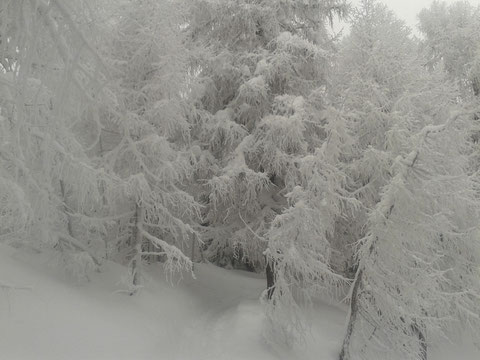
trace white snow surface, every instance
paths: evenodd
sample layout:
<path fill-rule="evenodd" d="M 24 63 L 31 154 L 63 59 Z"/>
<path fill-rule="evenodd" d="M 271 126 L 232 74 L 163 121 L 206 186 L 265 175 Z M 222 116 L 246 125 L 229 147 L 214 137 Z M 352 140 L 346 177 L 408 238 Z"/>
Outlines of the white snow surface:
<path fill-rule="evenodd" d="M 258 275 L 240 271 L 226 270 L 204 264 L 195 264 L 196 280 L 186 276 L 174 286 L 166 281 L 160 266 L 150 266 L 145 287 L 135 297 L 121 292 L 122 286 L 119 280 L 126 272 L 125 267 L 112 263 L 105 264 L 100 273 L 91 276 L 91 281 L 83 284 L 75 284 L 68 277 L 59 275 L 55 258 L 52 254 L 32 254 L 0 244 L 0 359 L 11 360 L 57 360 L 161 359 L 170 360 L 275 360 L 279 359 L 318 360 L 333 360 L 337 358 L 344 330 L 346 310 L 325 304 L 315 305 L 307 315 L 312 320 L 311 334 L 302 345 L 290 351 L 275 351 L 263 341 L 264 314 L 259 299 L 266 282 Z M 480 351 L 466 345 L 459 349 L 450 346 L 431 353 L 430 360 L 480 360 Z"/>

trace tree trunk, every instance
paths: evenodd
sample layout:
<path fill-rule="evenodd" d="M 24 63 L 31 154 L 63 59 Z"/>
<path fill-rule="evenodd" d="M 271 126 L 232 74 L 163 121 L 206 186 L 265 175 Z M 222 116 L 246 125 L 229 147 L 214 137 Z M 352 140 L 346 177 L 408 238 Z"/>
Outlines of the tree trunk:
<path fill-rule="evenodd" d="M 192 267 L 192 271 L 194 270 L 195 258 L 195 247 L 196 243 L 195 240 L 195 235 L 191 235 L 191 255 Z"/>
<path fill-rule="evenodd" d="M 474 94 L 475 97 L 480 98 L 480 74 L 479 76 L 474 78 L 472 81 L 472 86 Z M 474 120 L 480 120 L 480 115 L 479 113 L 475 113 L 474 116 Z"/>
<path fill-rule="evenodd" d="M 342 347 L 339 357 L 339 360 L 350 360 L 350 347 L 351 339 L 353 332 L 359 308 L 358 299 L 359 290 L 362 282 L 362 270 L 359 270 L 356 275 L 353 287 L 352 292 L 350 303 L 350 309 L 349 320 L 346 333 Z"/>
<path fill-rule="evenodd" d="M 144 215 L 143 210 L 140 206 L 136 205 L 135 220 L 136 223 L 133 234 L 135 247 L 135 254 L 132 260 L 132 273 L 133 279 L 132 281 L 134 288 L 140 284 L 140 273 L 139 269 L 141 264 L 142 242 L 142 237 L 143 219 Z M 130 295 L 134 295 L 136 293 L 136 289 L 134 289 Z"/>
<path fill-rule="evenodd" d="M 65 187 L 63 180 L 59 181 L 61 193 L 64 204 L 63 206 L 65 214 L 67 218 L 67 225 L 68 235 L 73 238 L 74 237 L 73 232 L 71 217 L 69 214 L 69 210 L 68 208 L 66 196 Z"/>
<path fill-rule="evenodd" d="M 419 341 L 420 349 L 420 360 L 427 360 L 427 348 L 426 337 L 424 332 L 420 326 L 415 322 L 412 324 L 412 328 L 413 332 L 417 335 Z"/>
<path fill-rule="evenodd" d="M 275 269 L 274 262 L 270 260 L 267 260 L 266 270 L 267 286 L 267 298 L 269 301 L 272 297 L 274 292 L 275 286 Z"/>
<path fill-rule="evenodd" d="M 472 88 L 473 90 L 474 96 L 479 97 L 480 97 L 480 74 L 479 76 L 474 78 L 472 81 Z"/>

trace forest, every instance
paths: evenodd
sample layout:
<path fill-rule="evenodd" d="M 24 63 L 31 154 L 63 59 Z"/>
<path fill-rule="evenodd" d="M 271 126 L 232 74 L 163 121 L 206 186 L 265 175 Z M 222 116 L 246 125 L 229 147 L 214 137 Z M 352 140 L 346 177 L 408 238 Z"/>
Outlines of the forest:
<path fill-rule="evenodd" d="M 378 0 L 362 0 L 354 5 L 345 0 L 0 0 L 0 243 L 39 258 L 46 252 L 56 259 L 51 272 L 76 285 L 95 281 L 110 263 L 120 266 L 119 277 L 111 282 L 131 302 L 148 290 L 153 266 L 162 267 L 161 277 L 173 284 L 184 281 L 195 284 L 197 269 L 208 263 L 235 274 L 246 272 L 261 279 L 264 291 L 256 299 L 263 312 L 262 342 L 281 352 L 301 345 L 310 334 L 307 309 L 322 301 L 344 308 L 343 328 L 333 360 L 434 360 L 429 351 L 444 341 L 455 343 L 466 333 L 480 345 L 480 5 L 462 1 L 447 3 L 435 0 L 418 14 L 418 28 L 414 31 Z M 0 289 L 16 290 L 14 285 L 3 284 L 8 274 L 0 272 Z M 333 25 L 341 21 L 350 27 L 338 32 Z M 184 359 L 158 355 L 160 359 Z"/>

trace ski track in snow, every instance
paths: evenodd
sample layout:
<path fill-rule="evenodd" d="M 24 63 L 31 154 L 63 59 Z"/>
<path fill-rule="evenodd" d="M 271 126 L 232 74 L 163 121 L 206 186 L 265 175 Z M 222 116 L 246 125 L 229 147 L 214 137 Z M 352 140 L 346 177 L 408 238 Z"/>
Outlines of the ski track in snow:
<path fill-rule="evenodd" d="M 117 264 L 107 263 L 100 273 L 91 276 L 91 282 L 74 286 L 68 277 L 59 275 L 53 255 L 30 254 L 0 244 L 0 338 L 0 360 L 121 360 L 125 359 L 206 360 L 277 360 L 282 359 L 315 360 L 334 360 L 337 356 L 344 330 L 345 310 L 323 304 L 308 312 L 308 316 L 312 321 L 311 335 L 302 347 L 291 351 L 273 352 L 263 340 L 264 313 L 259 298 L 265 286 L 264 281 L 259 275 L 238 271 L 230 271 L 203 264 L 195 264 L 196 280 L 186 275 L 177 286 L 169 285 L 159 266 L 149 266 L 146 285 L 136 297 L 118 293 L 122 286 L 119 281 L 127 269 Z M 478 360 L 480 356 L 473 348 L 465 347 L 462 353 L 452 350 L 432 352 L 432 360 Z"/>

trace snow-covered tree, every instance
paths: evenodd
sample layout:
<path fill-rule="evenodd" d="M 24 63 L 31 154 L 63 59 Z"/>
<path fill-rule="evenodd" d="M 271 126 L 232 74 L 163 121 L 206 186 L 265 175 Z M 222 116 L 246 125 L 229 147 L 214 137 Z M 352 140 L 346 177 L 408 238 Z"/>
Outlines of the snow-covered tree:
<path fill-rule="evenodd" d="M 447 111 L 456 100 L 458 92 L 454 86 L 447 81 L 442 69 L 437 69 L 429 73 L 424 66 L 425 60 L 417 50 L 417 43 L 410 38 L 410 29 L 382 4 L 371 0 L 364 0 L 357 9 L 353 10 L 351 33 L 342 42 L 330 95 L 334 106 L 342 112 L 348 127 L 353 135 L 353 150 L 349 152 L 347 175 L 348 187 L 362 204 L 353 215 L 340 220 L 337 226 L 337 238 L 342 240 L 337 242 L 344 255 L 344 271 L 351 277 L 354 273 L 355 265 L 353 244 L 365 234 L 365 224 L 368 211 L 380 200 L 380 190 L 391 178 L 391 165 L 396 156 L 408 152 L 410 144 L 409 137 L 439 115 Z"/>
<path fill-rule="evenodd" d="M 269 289 L 266 294 L 267 313 L 277 340 L 292 342 L 291 336 L 298 330 L 298 313 L 292 310 L 303 300 L 343 280 L 335 272 L 330 254 L 335 223 L 350 206 L 351 199 L 344 190 L 346 181 L 341 164 L 351 141 L 343 119 L 328 103 L 327 96 L 334 55 L 334 42 L 325 27 L 333 15 L 345 15 L 346 7 L 343 1 L 252 1 L 202 1 L 194 3 L 187 29 L 196 52 L 191 65 L 198 84 L 191 90 L 196 105 L 192 115 L 199 124 L 199 144 L 213 165 L 205 188 L 207 226 L 204 236 L 207 245 L 206 256 L 224 266 L 231 257 L 246 261 L 256 270 L 266 266 Z M 300 288 L 298 296 L 293 293 Z"/>
<path fill-rule="evenodd" d="M 456 112 L 442 125 L 427 125 L 415 137 L 413 150 L 405 156 L 400 156 L 395 160 L 394 169 L 395 174 L 382 191 L 381 200 L 369 215 L 367 236 L 360 241 L 357 255 L 359 264 L 352 290 L 348 329 L 339 359 L 372 359 L 375 355 L 383 359 L 400 355 L 404 359 L 426 359 L 428 343 L 442 336 L 452 337 L 452 327 L 465 326 L 476 333 L 480 330 L 478 317 L 480 288 L 478 282 L 478 269 L 480 258 L 480 243 L 478 239 L 478 203 L 475 192 L 476 185 L 466 173 L 467 159 L 463 148 L 467 137 L 468 117 Z"/>
<path fill-rule="evenodd" d="M 467 2 L 459 1 L 449 5 L 444 2 L 434 1 L 429 8 L 423 9 L 419 15 L 419 29 L 424 36 L 422 44 L 426 54 L 428 67 L 435 69 L 445 69 L 451 79 L 455 81 L 462 90 L 458 99 L 466 106 L 470 104 L 480 104 L 480 43 L 478 39 L 480 35 L 480 6 L 475 6 Z M 472 158 L 472 172 L 476 172 L 479 167 L 479 151 L 474 151 Z M 472 129 L 471 141 L 478 144 L 480 133 L 477 120 L 477 126 Z M 475 112 L 473 119 L 479 120 L 480 114 Z"/>
<path fill-rule="evenodd" d="M 480 45 L 478 39 L 480 35 L 480 6 L 475 6 L 465 1 L 459 1 L 449 5 L 441 1 L 434 1 L 429 8 L 422 10 L 419 15 L 419 29 L 425 36 L 423 43 L 429 56 L 429 65 L 433 67 L 442 64 L 449 73 L 462 84 L 467 94 L 472 94 L 480 97 Z"/>
<path fill-rule="evenodd" d="M 406 117 L 395 109 L 395 105 L 411 87 L 416 75 L 414 69 L 418 67 L 415 54 L 415 45 L 409 37 L 410 30 L 382 4 L 371 0 L 363 0 L 358 8 L 352 10 L 352 31 L 342 42 L 335 72 L 335 84 L 332 88 L 331 96 L 336 107 L 343 112 L 348 126 L 354 135 L 353 149 L 350 153 L 348 173 L 348 185 L 362 205 L 353 215 L 339 221 L 338 228 L 338 237 L 343 238 L 344 270 L 349 277 L 355 267 L 353 259 L 354 249 L 352 245 L 363 234 L 366 217 L 366 213 L 379 199 L 379 190 L 390 177 L 389 170 L 392 160 L 401 150 L 398 146 L 398 141 L 388 141 L 393 133 L 396 139 L 410 126 Z"/>
<path fill-rule="evenodd" d="M 191 269 L 191 262 L 179 248 L 190 248 L 197 237 L 191 224 L 198 216 L 198 206 L 181 184 L 190 176 L 195 159 L 188 148 L 190 127 L 184 115 L 183 99 L 187 91 L 185 57 L 180 35 L 181 23 L 172 4 L 142 1 L 117 3 L 106 2 L 6 1 L 1 6 L 2 81 L 1 118 L 0 203 L 5 221 L 0 230 L 1 236 L 15 242 L 37 247 L 47 244 L 61 251 L 65 264 L 77 273 L 98 266 L 103 258 L 108 257 L 122 261 L 131 261 L 134 286 L 139 284 L 139 268 L 142 257 L 162 258 L 168 271 Z"/>
<path fill-rule="evenodd" d="M 65 266 L 77 275 L 84 276 L 88 270 L 97 267 L 105 253 L 103 238 L 105 229 L 102 223 L 89 221 L 92 216 L 98 216 L 102 210 L 101 195 L 101 185 L 114 181 L 96 167 L 87 155 L 89 150 L 95 143 L 95 127 L 87 134 L 82 130 L 93 124 L 92 117 L 98 116 L 98 107 L 101 96 L 99 91 L 105 82 L 107 71 L 89 37 L 84 35 L 83 26 L 91 17 L 83 1 L 76 2 L 40 1 L 3 1 L 0 7 L 0 34 L 1 50 L 0 87 L 2 94 L 0 101 L 0 184 L 0 209 L 5 220 L 0 224 L 0 236 L 18 246 L 22 245 L 40 249 L 45 246 L 59 249 Z"/>
<path fill-rule="evenodd" d="M 341 358 L 372 358 L 378 353 L 381 359 L 393 352 L 401 352 L 404 358 L 417 358 L 424 349 L 426 336 L 435 337 L 433 329 L 441 320 L 434 319 L 427 325 L 406 315 L 410 311 L 402 300 L 411 305 L 418 299 L 405 300 L 410 294 L 404 286 L 415 271 L 422 271 L 420 266 L 412 265 L 418 261 L 409 251 L 403 252 L 401 245 L 414 252 L 415 241 L 425 242 L 432 237 L 440 236 L 437 223 L 432 223 L 429 236 L 420 231 L 426 216 L 436 220 L 431 211 L 444 211 L 449 207 L 447 200 L 440 200 L 440 194 L 447 196 L 442 180 L 436 185 L 437 177 L 446 177 L 445 172 L 454 172 L 472 189 L 472 181 L 466 174 L 466 144 L 463 132 L 450 131 L 442 139 L 453 139 L 448 149 L 441 148 L 441 139 L 434 148 L 427 142 L 421 146 L 426 161 L 415 175 L 420 178 L 404 180 L 403 164 L 411 155 L 412 148 L 420 146 L 414 135 L 424 127 L 445 122 L 445 116 L 458 101 L 460 94 L 457 87 L 449 81 L 442 68 L 427 69 L 424 65 L 427 61 L 417 49 L 416 43 L 409 38 L 409 30 L 382 5 L 370 0 L 365 0 L 354 14 L 351 35 L 344 40 L 338 67 L 339 79 L 335 103 L 346 115 L 355 136 L 356 155 L 352 156 L 348 172 L 351 187 L 362 204 L 352 218 L 346 235 L 350 238 L 350 249 L 355 250 L 355 240 L 366 236 L 359 244 L 353 261 L 356 277 L 351 290 L 351 312 L 349 326 Z M 390 209 L 385 204 L 391 191 L 404 206 L 396 218 L 390 215 L 386 216 L 380 209 Z M 386 284 L 377 279 L 361 283 L 357 277 L 364 277 L 366 263 Z M 378 259 L 367 245 L 370 241 L 385 247 Z M 475 235 L 469 232 L 464 244 L 475 249 Z M 475 197 L 468 203 L 462 200 L 450 206 L 469 206 L 475 211 Z M 438 190 L 426 191 L 427 173 L 429 182 L 438 186 Z M 448 191 L 465 188 L 463 183 L 449 186 Z M 452 162 L 448 165 L 437 157 L 441 153 Z M 402 260 L 397 269 L 389 255 Z M 399 285 L 391 274 L 399 274 Z M 463 127 L 472 129 L 467 120 Z M 423 212 L 428 215 L 418 215 L 415 211 Z M 432 202 L 438 207 L 433 210 Z M 418 221 L 418 227 L 411 226 Z"/>
<path fill-rule="evenodd" d="M 300 306 L 319 296 L 337 299 L 343 295 L 343 290 L 348 281 L 339 270 L 337 259 L 343 257 L 336 253 L 337 249 L 335 235 L 337 220 L 351 214 L 358 204 L 354 197 L 346 190 L 347 184 L 346 174 L 342 170 L 344 151 L 352 141 L 345 128 L 341 114 L 333 109 L 328 109 L 325 114 L 327 120 L 324 129 L 326 136 L 321 146 L 314 153 L 306 155 L 296 162 L 299 172 L 297 185 L 286 195 L 289 206 L 279 215 L 275 217 L 266 235 L 268 247 L 265 253 L 273 278 L 267 291 L 267 312 L 269 324 L 268 335 L 274 335 L 273 341 L 289 344 L 295 341 L 297 337 L 305 335 L 306 323 L 298 310 Z"/>
<path fill-rule="evenodd" d="M 192 262 L 184 252 L 192 247 L 199 238 L 193 226 L 199 219 L 199 206 L 182 185 L 191 177 L 195 160 L 189 148 L 189 138 L 190 126 L 185 116 L 184 96 L 187 91 L 185 52 L 180 34 L 181 24 L 177 9 L 167 1 L 132 1 L 115 4 L 116 17 L 110 17 L 103 30 L 105 34 L 104 53 L 112 72 L 111 82 L 105 89 L 112 99 L 103 109 L 101 121 L 102 131 L 96 148 L 97 160 L 107 173 L 119 178 L 122 184 L 113 190 L 115 201 L 110 204 L 111 232 L 109 239 L 109 250 L 113 258 L 122 262 L 127 261 L 131 267 L 131 280 L 134 290 L 141 284 L 140 267 L 144 259 L 162 261 L 168 274 L 183 270 L 192 270 Z"/>
<path fill-rule="evenodd" d="M 198 143 L 211 165 L 210 176 L 205 180 L 206 220 L 208 225 L 204 237 L 208 246 L 206 252 L 207 257 L 223 265 L 234 257 L 248 261 L 251 267 L 261 269 L 264 265 L 263 251 L 267 244 L 262 240 L 272 220 L 287 204 L 284 195 L 297 184 L 298 170 L 295 159 L 314 152 L 319 143 L 321 131 L 321 119 L 315 116 L 314 104 L 310 95 L 313 90 L 326 85 L 326 80 L 331 64 L 330 40 L 325 25 L 327 19 L 337 13 L 343 14 L 345 9 L 342 1 L 314 1 L 301 3 L 294 1 L 196 1 L 189 5 L 191 14 L 186 23 L 193 53 L 191 67 L 196 84 L 192 89 L 191 98 L 195 105 L 190 115 L 199 125 Z"/>

